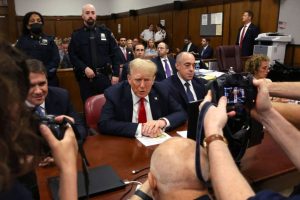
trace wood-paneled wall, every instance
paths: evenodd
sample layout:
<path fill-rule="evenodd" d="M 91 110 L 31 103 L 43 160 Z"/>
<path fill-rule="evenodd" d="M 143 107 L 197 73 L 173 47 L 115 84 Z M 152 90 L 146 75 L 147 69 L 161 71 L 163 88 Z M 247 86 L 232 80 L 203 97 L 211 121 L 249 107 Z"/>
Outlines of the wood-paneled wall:
<path fill-rule="evenodd" d="M 279 0 L 209 0 L 193 0 L 182 2 L 182 10 L 175 10 L 172 4 L 169 4 L 138 10 L 138 16 L 131 16 L 127 13 L 121 13 L 117 14 L 117 18 L 113 19 L 109 16 L 98 16 L 98 24 L 104 23 L 112 30 L 116 38 L 123 37 L 131 38 L 136 37 L 151 23 L 156 24 L 162 19 L 164 19 L 167 33 L 167 42 L 173 51 L 176 47 L 181 48 L 183 44 L 183 39 L 185 35 L 190 35 L 193 42 L 200 46 L 200 18 L 201 14 L 206 13 L 223 12 L 223 35 L 210 37 L 211 44 L 214 48 L 220 45 L 227 45 L 235 43 L 238 29 L 241 25 L 241 16 L 244 10 L 252 10 L 254 13 L 253 23 L 259 26 L 261 32 L 273 32 L 277 31 L 277 25 L 279 13 Z M 82 20 L 80 16 L 49 17 L 45 16 L 45 32 L 60 37 L 69 37 L 74 30 L 82 26 Z M 300 46 L 294 45 L 289 45 L 286 54 L 285 63 L 291 65 L 300 66 Z M 17 33 L 15 37 L 21 33 L 22 17 L 17 17 Z M 121 33 L 118 33 L 118 24 L 121 24 Z"/>

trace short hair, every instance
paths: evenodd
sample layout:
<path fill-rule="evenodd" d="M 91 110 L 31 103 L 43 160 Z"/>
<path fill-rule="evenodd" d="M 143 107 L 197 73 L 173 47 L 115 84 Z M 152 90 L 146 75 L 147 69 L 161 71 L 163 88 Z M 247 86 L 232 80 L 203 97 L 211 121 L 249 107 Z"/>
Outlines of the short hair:
<path fill-rule="evenodd" d="M 169 48 L 168 44 L 164 42 L 160 42 L 158 45 L 162 43 L 163 44 L 165 44 L 165 48 L 168 49 L 169 49 Z"/>
<path fill-rule="evenodd" d="M 27 59 L 26 62 L 29 73 L 42 73 L 46 75 L 47 77 L 47 71 L 43 63 L 40 61 L 36 59 Z"/>
<path fill-rule="evenodd" d="M 145 50 L 145 48 L 144 44 L 140 43 L 135 44 L 137 45 L 133 45 L 133 51 L 137 50 L 136 49 L 136 46 L 141 45 L 144 47 Z"/>
<path fill-rule="evenodd" d="M 82 10 L 82 14 L 83 14 L 86 7 L 89 6 L 93 7 L 95 10 L 96 12 L 96 9 L 94 5 L 88 3 L 88 4 L 83 5 Z"/>
<path fill-rule="evenodd" d="M 194 55 L 188 52 L 180 52 L 176 57 L 176 63 L 180 62 L 181 61 L 183 56 L 186 55 L 192 55 L 194 58 Z"/>
<path fill-rule="evenodd" d="M 251 10 L 248 10 L 244 11 L 244 13 L 248 13 L 248 16 L 250 16 L 252 20 L 254 16 L 254 15 L 252 11 Z"/>
<path fill-rule="evenodd" d="M 260 54 L 254 54 L 253 56 L 246 61 L 245 66 L 245 71 L 250 73 L 254 75 L 258 70 L 260 66 L 262 61 L 270 61 L 270 60 L 266 55 Z"/>
<path fill-rule="evenodd" d="M 164 26 L 160 23 L 159 23 L 155 26 L 162 28 L 160 29 L 164 29 Z"/>
<path fill-rule="evenodd" d="M 137 58 L 133 60 L 129 63 L 129 67 L 128 70 L 129 68 L 128 74 L 130 75 L 132 72 L 133 71 L 137 69 L 143 69 L 145 71 L 152 72 L 154 77 L 157 71 L 157 69 L 156 64 L 149 60 L 141 59 L 142 58 Z"/>
<path fill-rule="evenodd" d="M 210 42 L 210 38 L 206 37 L 202 37 L 202 39 L 204 39 L 208 42 Z"/>
<path fill-rule="evenodd" d="M 33 11 L 26 13 L 24 17 L 23 16 L 22 32 L 23 35 L 26 35 L 30 33 L 30 31 L 27 27 L 27 26 L 29 22 L 30 17 L 34 14 L 38 15 L 41 19 L 42 24 L 44 24 L 44 20 L 43 16 L 38 12 L 36 11 Z"/>
<path fill-rule="evenodd" d="M 195 157 L 194 153 L 196 148 L 196 144 L 193 140 L 185 138 L 180 138 L 174 137 L 161 144 L 156 148 L 151 157 L 150 166 L 150 171 L 157 179 L 158 183 L 161 187 L 161 191 L 165 193 L 169 192 L 172 190 L 185 188 L 186 189 L 201 189 L 205 187 L 202 182 L 198 179 L 196 175 L 195 164 Z M 172 165 L 174 170 L 169 170 Z M 207 158 L 203 157 L 201 159 L 205 160 Z M 161 164 L 166 162 L 163 166 Z M 201 153 L 204 154 L 204 152 Z"/>
<path fill-rule="evenodd" d="M 191 40 L 191 36 L 189 35 L 187 35 L 183 38 L 186 39 Z"/>

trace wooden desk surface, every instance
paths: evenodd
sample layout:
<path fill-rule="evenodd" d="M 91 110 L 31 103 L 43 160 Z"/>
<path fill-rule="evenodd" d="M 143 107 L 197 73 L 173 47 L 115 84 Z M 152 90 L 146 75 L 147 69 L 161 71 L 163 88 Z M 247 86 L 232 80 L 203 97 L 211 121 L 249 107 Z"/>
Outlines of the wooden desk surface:
<path fill-rule="evenodd" d="M 148 147 L 144 147 L 138 140 L 131 138 L 126 138 L 114 136 L 100 135 L 88 137 L 84 145 L 84 146 L 88 159 L 92 168 L 101 165 L 111 165 L 113 168 L 122 179 L 132 180 L 141 175 L 146 174 L 148 170 L 142 172 L 134 175 L 130 171 L 144 168 L 149 166 L 151 156 L 156 146 Z M 266 134 L 262 144 L 249 148 L 242 160 L 241 165 L 241 171 L 251 183 L 264 180 L 296 169 L 294 166 L 285 155 L 282 151 L 268 134 Z M 47 168 L 38 168 L 37 171 L 39 190 L 41 199 L 46 200 L 51 199 L 51 195 L 47 185 L 47 177 L 56 176 L 59 174 L 55 166 Z M 100 199 L 104 200 L 119 199 L 132 187 L 127 185 L 126 188 L 105 194 L 99 195 L 90 199 Z M 185 127 L 182 127 L 177 130 L 184 130 Z M 77 165 L 81 168 L 79 159 Z M 171 135 L 176 135 L 174 131 Z M 127 197 L 131 195 L 133 191 L 133 189 L 130 194 Z"/>

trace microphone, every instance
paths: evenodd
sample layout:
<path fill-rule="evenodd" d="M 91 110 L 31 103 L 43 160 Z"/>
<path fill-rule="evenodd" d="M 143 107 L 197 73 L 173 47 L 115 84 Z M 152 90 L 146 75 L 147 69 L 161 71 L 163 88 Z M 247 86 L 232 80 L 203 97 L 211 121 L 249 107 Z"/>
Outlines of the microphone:
<path fill-rule="evenodd" d="M 133 174 L 137 174 L 141 172 L 150 168 L 151 167 L 147 167 L 140 169 L 136 170 L 132 170 L 131 174 L 132 173 Z"/>

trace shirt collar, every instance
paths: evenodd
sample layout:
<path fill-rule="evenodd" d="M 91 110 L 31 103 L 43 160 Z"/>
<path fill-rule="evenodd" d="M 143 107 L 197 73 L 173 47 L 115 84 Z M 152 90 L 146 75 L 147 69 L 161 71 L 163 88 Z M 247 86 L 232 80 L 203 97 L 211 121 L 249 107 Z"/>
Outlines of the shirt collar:
<path fill-rule="evenodd" d="M 248 22 L 250 23 L 244 24 L 244 26 L 249 27 L 251 23 L 252 22 Z"/>
<path fill-rule="evenodd" d="M 28 101 L 26 99 L 25 103 L 29 108 L 33 108 L 37 106 L 35 105 L 34 105 Z M 44 102 L 40 105 L 36 105 L 42 107 L 45 111 L 45 102 Z"/>
<path fill-rule="evenodd" d="M 181 82 L 183 86 L 184 86 L 187 81 L 190 85 L 192 85 L 192 81 L 191 80 L 185 81 L 180 75 L 178 71 L 177 74 L 177 75 Z"/>
<path fill-rule="evenodd" d="M 136 96 L 132 89 L 131 88 L 131 92 L 133 101 L 133 105 L 137 105 L 135 104 L 139 103 L 140 97 Z M 149 102 L 149 96 L 148 94 L 145 98 L 146 102 Z"/>

